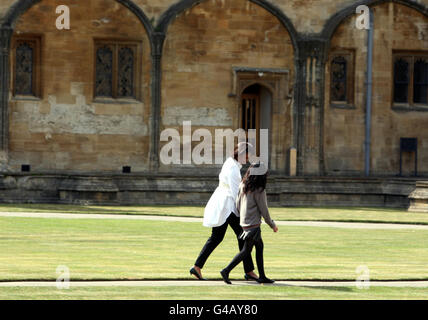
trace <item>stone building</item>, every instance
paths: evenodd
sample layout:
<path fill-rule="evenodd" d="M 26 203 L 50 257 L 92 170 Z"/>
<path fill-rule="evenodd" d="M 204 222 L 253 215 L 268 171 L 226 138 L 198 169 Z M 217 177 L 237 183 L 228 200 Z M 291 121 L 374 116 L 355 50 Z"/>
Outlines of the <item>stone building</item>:
<path fill-rule="evenodd" d="M 217 182 L 218 165 L 164 165 L 159 158 L 161 147 L 160 134 L 164 129 L 173 128 L 182 133 L 182 121 L 191 121 L 193 130 L 205 128 L 215 135 L 215 129 L 269 129 L 270 195 L 272 202 L 280 205 L 325 204 L 353 204 L 407 206 L 418 182 L 428 176 L 428 0 L 315 0 L 73 0 L 0 0 L 0 185 L 1 201 L 49 202 L 144 203 L 204 203 Z M 357 28 L 358 5 L 368 5 L 374 13 L 371 110 L 367 109 L 368 30 Z M 60 5 L 68 6 L 70 15 L 70 29 L 58 29 L 57 20 L 64 11 L 56 11 Z M 400 152 L 401 138 L 412 138 L 409 142 L 418 152 Z M 370 122 L 366 121 L 366 110 L 370 110 Z M 291 150 L 296 150 L 297 156 L 294 161 Z"/>

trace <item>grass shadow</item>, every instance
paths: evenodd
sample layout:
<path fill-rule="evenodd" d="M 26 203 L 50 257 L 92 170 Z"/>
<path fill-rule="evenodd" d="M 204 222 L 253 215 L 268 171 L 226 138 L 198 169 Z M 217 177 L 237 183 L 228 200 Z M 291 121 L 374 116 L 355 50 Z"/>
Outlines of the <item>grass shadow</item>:
<path fill-rule="evenodd" d="M 354 289 L 350 287 L 334 286 L 321 286 L 323 285 L 317 286 L 310 286 L 298 285 L 300 286 L 294 285 L 278 284 L 278 286 L 279 286 L 298 287 L 307 289 L 324 290 L 336 291 L 345 292 L 352 292 L 353 290 Z"/>
<path fill-rule="evenodd" d="M 10 209 L 15 212 L 23 212 L 27 210 L 38 212 L 70 213 L 105 214 L 135 214 L 146 215 L 150 214 L 157 215 L 169 215 L 168 213 L 162 211 L 163 208 L 168 209 L 181 206 L 173 205 L 131 205 L 127 206 L 123 205 L 108 205 L 104 206 L 90 205 L 80 205 L 58 204 L 1 204 L 0 206 L 5 209 Z M 198 209 L 202 208 L 201 206 L 191 205 L 182 206 L 182 207 Z M 181 213 L 176 215 L 184 216 Z M 146 208 L 151 210 L 143 210 Z"/>

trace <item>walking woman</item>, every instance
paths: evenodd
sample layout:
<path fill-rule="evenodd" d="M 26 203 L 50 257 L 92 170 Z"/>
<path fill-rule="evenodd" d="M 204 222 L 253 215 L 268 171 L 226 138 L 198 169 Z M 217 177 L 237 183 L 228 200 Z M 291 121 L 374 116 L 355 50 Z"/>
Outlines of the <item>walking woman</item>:
<path fill-rule="evenodd" d="M 236 205 L 235 201 L 238 193 L 241 176 L 240 170 L 243 165 L 237 160 L 248 162 L 248 153 L 252 146 L 244 142 L 239 144 L 235 147 L 233 157 L 229 157 L 224 164 L 219 175 L 219 185 L 211 197 L 205 208 L 204 215 L 203 226 L 212 228 L 212 233 L 202 249 L 194 265 L 190 270 L 190 274 L 195 276 L 198 280 L 205 280 L 202 276 L 201 270 L 212 252 L 222 242 L 229 224 L 237 236 L 239 249 L 242 250 L 245 241 L 239 238 L 243 230 L 240 225 L 239 215 L 236 209 Z M 254 271 L 254 265 L 251 256 L 247 256 L 243 261 L 246 280 L 257 280 L 258 278 Z"/>
<path fill-rule="evenodd" d="M 266 223 L 272 228 L 274 232 L 278 231 L 276 224 L 271 218 L 268 210 L 266 192 L 267 170 L 262 170 L 266 173 L 263 175 L 251 175 L 252 168 L 260 168 L 264 165 L 255 164 L 248 169 L 239 188 L 239 194 L 236 201 L 237 210 L 240 215 L 240 224 L 244 230 L 240 238 L 245 241 L 243 247 L 240 252 L 236 255 L 228 266 L 220 272 L 223 279 L 227 284 L 231 284 L 229 277 L 229 273 L 242 261 L 251 257 L 251 252 L 254 246 L 256 247 L 256 259 L 259 275 L 258 283 L 273 283 L 274 281 L 266 277 L 264 270 L 263 252 L 264 246 L 261 235 L 261 217 L 263 217 Z"/>

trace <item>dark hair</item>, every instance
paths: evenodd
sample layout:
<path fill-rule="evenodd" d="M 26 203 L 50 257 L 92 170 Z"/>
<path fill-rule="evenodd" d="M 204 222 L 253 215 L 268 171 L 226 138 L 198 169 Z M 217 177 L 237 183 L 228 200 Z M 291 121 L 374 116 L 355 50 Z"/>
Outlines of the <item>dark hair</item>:
<path fill-rule="evenodd" d="M 262 189 L 262 191 L 266 189 L 267 177 L 268 174 L 267 169 L 264 175 L 253 175 L 251 174 L 252 168 L 258 168 L 265 165 L 259 163 L 255 164 L 252 164 L 247 171 L 243 178 L 242 182 L 244 185 L 243 191 L 246 195 L 249 192 L 253 192 L 260 188 Z"/>
<path fill-rule="evenodd" d="M 233 156 L 233 157 L 237 162 L 240 155 L 245 153 L 247 154 L 249 153 L 249 149 L 250 145 L 247 143 L 242 143 L 242 146 L 241 144 L 237 144 L 234 149 Z"/>

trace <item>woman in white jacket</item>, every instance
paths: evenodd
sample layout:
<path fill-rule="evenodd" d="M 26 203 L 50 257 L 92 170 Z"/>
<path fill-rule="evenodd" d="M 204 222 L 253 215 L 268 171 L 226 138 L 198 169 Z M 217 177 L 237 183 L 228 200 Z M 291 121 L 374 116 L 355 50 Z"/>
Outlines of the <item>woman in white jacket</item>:
<path fill-rule="evenodd" d="M 239 213 L 236 209 L 235 201 L 237 197 L 241 180 L 241 175 L 240 170 L 242 166 L 238 161 L 243 158 L 248 162 L 248 150 L 251 145 L 247 143 L 241 143 L 234 149 L 234 155 L 226 160 L 219 175 L 219 184 L 206 206 L 204 213 L 203 226 L 212 228 L 212 234 L 205 244 L 198 257 L 194 265 L 190 270 L 190 274 L 201 280 L 205 280 L 202 276 L 201 271 L 207 259 L 214 250 L 222 241 L 225 235 L 228 225 L 231 226 L 237 237 L 239 248 L 241 251 L 245 242 L 239 237 L 243 231 L 240 225 Z M 257 280 L 258 278 L 254 271 L 254 266 L 251 255 L 243 261 L 246 280 Z"/>

